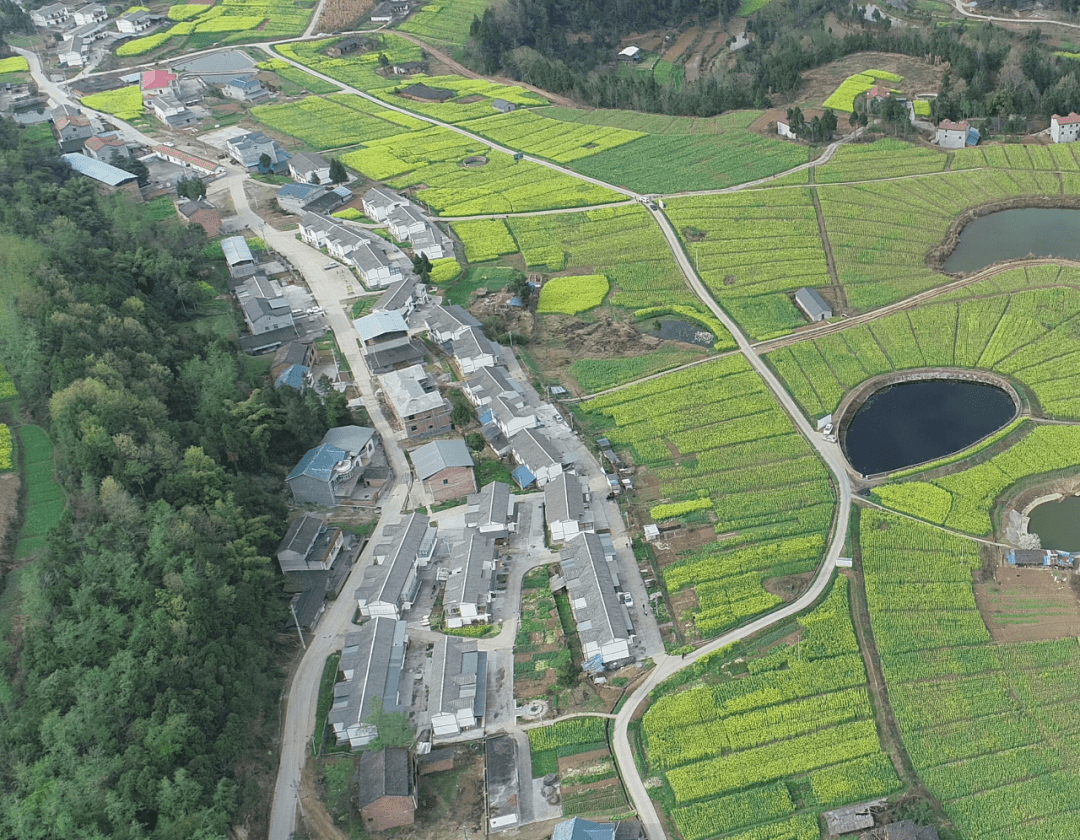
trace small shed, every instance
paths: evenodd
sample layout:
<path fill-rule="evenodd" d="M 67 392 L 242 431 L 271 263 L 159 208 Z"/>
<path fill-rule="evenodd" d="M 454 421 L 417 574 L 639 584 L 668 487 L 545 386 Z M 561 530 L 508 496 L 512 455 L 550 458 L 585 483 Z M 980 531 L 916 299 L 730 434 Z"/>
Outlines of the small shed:
<path fill-rule="evenodd" d="M 812 323 L 826 320 L 834 316 L 831 308 L 819 293 L 814 289 L 802 286 L 795 294 L 794 299 L 796 304 L 807 316 Z"/>
<path fill-rule="evenodd" d="M 516 110 L 516 105 L 504 99 L 498 98 L 492 100 L 492 105 L 494 109 L 502 113 L 508 113 Z"/>
<path fill-rule="evenodd" d="M 415 83 L 399 91 L 399 95 L 406 98 L 418 101 L 431 102 L 445 102 L 451 99 L 456 95 L 454 91 L 448 89 L 432 87 L 422 83 Z"/>
<path fill-rule="evenodd" d="M 629 61 L 638 62 L 642 60 L 643 54 L 639 47 L 632 45 L 620 50 L 617 57 L 621 61 Z"/>

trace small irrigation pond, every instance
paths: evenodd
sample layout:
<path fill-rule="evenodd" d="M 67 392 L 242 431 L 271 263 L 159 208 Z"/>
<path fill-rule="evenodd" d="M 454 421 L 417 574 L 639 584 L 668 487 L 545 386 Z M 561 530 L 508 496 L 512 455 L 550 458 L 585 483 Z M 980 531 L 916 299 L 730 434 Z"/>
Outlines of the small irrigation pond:
<path fill-rule="evenodd" d="M 1042 547 L 1069 552 L 1080 552 L 1080 496 L 1069 496 L 1062 499 L 1040 504 L 1029 512 L 1030 519 L 1027 531 L 1039 535 Z"/>
<path fill-rule="evenodd" d="M 657 318 L 647 318 L 638 323 L 638 329 L 647 334 L 655 336 L 665 340 L 677 341 L 711 348 L 716 340 L 713 334 L 699 325 L 686 320 L 670 316 L 661 316 Z"/>
<path fill-rule="evenodd" d="M 977 271 L 999 261 L 1023 259 L 1031 255 L 1038 257 L 1055 257 L 1080 260 L 1080 210 L 1056 208 L 1025 208 L 999 211 L 974 219 L 963 228 L 956 246 L 945 262 L 943 268 L 947 273 L 969 273 Z"/>
<path fill-rule="evenodd" d="M 919 379 L 886 386 L 873 393 L 856 408 L 849 422 L 842 418 L 841 443 L 851 466 L 861 474 L 868 476 L 894 471 L 943 457 L 966 448 L 1009 423 L 1017 414 L 1018 407 L 1012 395 L 1002 388 L 988 383 L 943 377 Z"/>

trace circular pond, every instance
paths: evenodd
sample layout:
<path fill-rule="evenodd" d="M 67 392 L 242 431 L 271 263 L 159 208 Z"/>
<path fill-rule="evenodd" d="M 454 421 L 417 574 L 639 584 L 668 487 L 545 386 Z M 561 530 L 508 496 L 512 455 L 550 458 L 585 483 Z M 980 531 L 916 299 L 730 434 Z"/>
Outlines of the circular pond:
<path fill-rule="evenodd" d="M 964 449 L 1010 422 L 1018 411 L 1013 397 L 1002 388 L 989 384 L 956 379 L 939 378 L 909 381 L 885 387 L 871 395 L 859 408 L 843 430 L 842 446 L 851 466 L 865 476 L 896 470 L 939 458 Z"/>
<path fill-rule="evenodd" d="M 1025 258 L 1029 255 L 1048 256 L 1080 260 L 1080 210 L 1056 208 L 1027 208 L 1000 211 L 976 218 L 963 228 L 956 246 L 944 264 L 944 271 L 951 273 L 971 273 L 999 261 Z"/>
<path fill-rule="evenodd" d="M 1080 552 L 1080 497 L 1069 496 L 1062 499 L 1038 505 L 1029 512 L 1030 519 L 1027 531 L 1038 535 L 1044 548 L 1070 552 Z"/>

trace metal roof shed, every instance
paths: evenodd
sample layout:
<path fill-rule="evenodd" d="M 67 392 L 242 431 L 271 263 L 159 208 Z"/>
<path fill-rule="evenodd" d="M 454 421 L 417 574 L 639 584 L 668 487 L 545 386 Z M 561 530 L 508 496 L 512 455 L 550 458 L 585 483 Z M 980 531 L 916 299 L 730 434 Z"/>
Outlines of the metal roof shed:
<path fill-rule="evenodd" d="M 831 308 L 818 292 L 814 288 L 802 287 L 795 294 L 795 302 L 812 322 L 824 321 L 833 316 Z"/>

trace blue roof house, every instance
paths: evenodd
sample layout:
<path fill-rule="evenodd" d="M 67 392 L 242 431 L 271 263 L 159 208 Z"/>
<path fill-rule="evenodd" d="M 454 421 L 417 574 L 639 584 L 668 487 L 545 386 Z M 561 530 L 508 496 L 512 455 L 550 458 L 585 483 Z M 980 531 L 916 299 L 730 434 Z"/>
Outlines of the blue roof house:
<path fill-rule="evenodd" d="M 298 391 L 303 392 L 306 386 L 306 378 L 310 369 L 300 364 L 293 364 L 284 370 L 277 378 L 275 382 L 275 388 L 290 387 Z"/>
<path fill-rule="evenodd" d="M 296 503 L 332 506 L 351 495 L 364 471 L 364 464 L 359 456 L 354 458 L 344 450 L 332 444 L 324 443 L 308 451 L 286 479 Z"/>
<path fill-rule="evenodd" d="M 552 840 L 614 840 L 617 826 L 613 823 L 598 823 L 576 817 L 557 824 L 554 828 L 552 834 Z"/>

